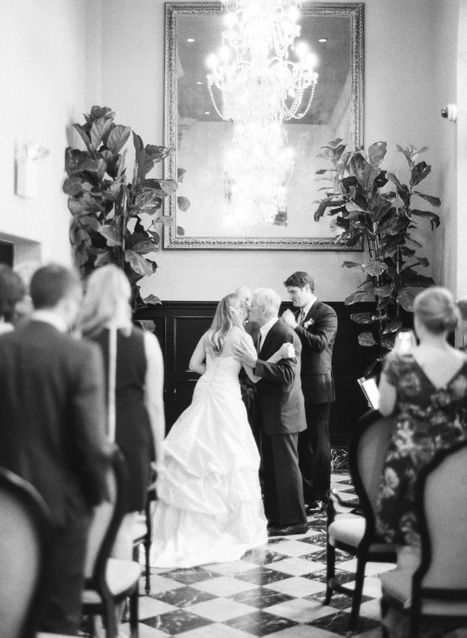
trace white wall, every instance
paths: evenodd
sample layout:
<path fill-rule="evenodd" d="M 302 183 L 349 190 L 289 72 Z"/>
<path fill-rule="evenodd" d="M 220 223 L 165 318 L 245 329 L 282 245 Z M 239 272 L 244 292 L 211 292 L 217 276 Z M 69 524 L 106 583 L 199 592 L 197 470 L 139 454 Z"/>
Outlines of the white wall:
<path fill-rule="evenodd" d="M 114 108 L 118 122 L 130 125 L 148 143 L 163 144 L 164 74 L 164 0 L 31 0 L 1 1 L 3 26 L 0 42 L 2 99 L 0 103 L 0 131 L 2 142 L 0 171 L 3 199 L 0 214 L 0 233 L 42 244 L 42 258 L 70 262 L 68 231 L 70 218 L 62 190 L 64 149 L 71 142 L 70 125 L 97 103 Z M 431 147 L 423 158 L 434 167 L 432 175 L 422 184 L 423 190 L 442 197 L 442 228 L 432 234 L 424 223 L 422 236 L 436 281 L 461 290 L 463 284 L 455 283 L 460 254 L 456 255 L 457 238 L 456 151 L 457 128 L 439 117 L 441 107 L 456 100 L 456 61 L 458 0 L 373 0 L 365 2 L 365 146 L 380 139 L 388 142 L 387 168 L 395 169 L 401 178 L 405 178 L 405 160 L 394 151 L 395 144 Z M 316 278 L 318 294 L 325 300 L 343 300 L 360 280 L 359 272 L 340 269 L 341 262 L 360 254 L 329 251 L 270 251 L 166 250 L 158 254 L 159 271 L 145 283 L 145 289 L 165 299 L 214 300 L 241 284 L 273 286 L 285 297 L 282 282 L 295 269 L 309 270 Z M 14 194 L 15 152 L 32 139 L 50 148 L 50 155 L 40 165 L 40 194 L 36 200 L 24 200 Z M 21 259 L 27 258 L 27 250 L 22 250 Z"/>
<path fill-rule="evenodd" d="M 2 199 L 0 214 L 0 233 L 25 239 L 16 254 L 16 262 L 37 258 L 39 251 L 44 260 L 54 260 L 67 264 L 71 263 L 71 254 L 68 237 L 69 216 L 65 196 L 61 190 L 64 174 L 64 149 L 68 145 L 67 129 L 85 109 L 84 90 L 86 0 L 1 0 L 2 34 L 0 41 L 0 85 L 3 89 L 0 104 L 0 138 L 3 142 L 0 157 L 0 172 Z M 24 199 L 15 195 L 15 157 L 26 143 L 36 141 L 50 150 L 49 156 L 38 164 L 39 186 L 37 199 Z"/>
<path fill-rule="evenodd" d="M 455 213 L 455 197 L 452 186 L 455 152 L 454 135 L 439 114 L 444 103 L 455 100 L 455 33 L 451 32 L 457 16 L 458 0 L 372 0 L 365 3 L 365 145 L 381 140 L 387 141 L 389 150 L 386 165 L 404 179 L 405 159 L 393 150 L 396 145 L 430 146 L 429 152 L 421 158 L 433 165 L 433 173 L 421 186 L 425 191 L 444 197 L 443 229 L 432 234 L 422 220 L 422 240 L 432 247 L 425 249 L 434 265 L 433 271 L 439 283 L 449 282 L 453 275 L 449 258 L 443 259 L 439 249 L 452 234 L 452 217 Z M 322 251 L 273 251 L 167 250 L 158 254 L 159 269 L 153 277 L 145 282 L 144 292 L 150 291 L 166 300 L 188 299 L 214 300 L 241 284 L 273 286 L 285 297 L 282 282 L 294 270 L 307 270 L 315 276 L 319 297 L 328 300 L 343 300 L 362 278 L 356 271 L 343 270 L 339 266 L 344 259 L 353 259 L 359 254 Z M 163 58 L 164 0 L 104 0 L 105 20 L 102 50 L 103 54 L 102 101 L 115 110 L 119 121 L 133 127 L 147 142 L 160 144 L 163 140 Z"/>

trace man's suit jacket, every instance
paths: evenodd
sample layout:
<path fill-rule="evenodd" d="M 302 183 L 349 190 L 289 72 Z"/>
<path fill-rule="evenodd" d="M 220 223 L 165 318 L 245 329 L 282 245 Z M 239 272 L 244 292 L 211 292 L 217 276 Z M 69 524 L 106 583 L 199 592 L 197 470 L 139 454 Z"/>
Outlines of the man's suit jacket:
<path fill-rule="evenodd" d="M 333 308 L 317 300 L 308 312 L 302 325 L 298 325 L 295 330 L 300 339 L 302 345 L 301 366 L 301 373 L 302 391 L 307 405 L 335 401 L 335 392 L 332 368 L 332 352 L 337 330 L 337 316 Z M 295 315 L 298 321 L 299 310 Z M 308 321 L 312 322 L 306 327 L 305 326 Z"/>
<path fill-rule="evenodd" d="M 260 376 L 261 380 L 257 384 L 257 401 L 259 409 L 260 424 L 266 434 L 286 434 L 295 433 L 305 430 L 306 426 L 303 395 L 301 391 L 300 374 L 300 342 L 295 332 L 280 319 L 279 319 L 268 332 L 259 352 L 259 357 L 254 370 L 255 375 Z M 296 359 L 283 359 L 274 364 L 266 362 L 285 342 L 293 343 L 296 353 Z"/>
<path fill-rule="evenodd" d="M 47 323 L 33 320 L 26 325 L 0 337 L 0 463 L 27 480 L 38 490 L 48 504 L 57 525 L 63 525 L 67 519 L 100 502 L 105 496 L 105 473 L 109 456 L 109 446 L 105 434 L 105 412 L 102 356 L 97 345 L 74 339 Z"/>

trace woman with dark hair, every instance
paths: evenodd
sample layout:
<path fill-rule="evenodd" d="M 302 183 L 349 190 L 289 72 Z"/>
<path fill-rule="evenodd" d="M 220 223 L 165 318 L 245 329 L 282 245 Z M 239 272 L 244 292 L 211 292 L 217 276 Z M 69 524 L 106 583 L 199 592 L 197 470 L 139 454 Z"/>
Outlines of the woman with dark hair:
<path fill-rule="evenodd" d="M 264 514 L 258 473 L 259 465 L 259 453 L 248 422 L 246 409 L 242 400 L 239 379 L 241 364 L 234 354 L 234 347 L 242 340 L 253 340 L 245 331 L 246 306 L 243 299 L 235 294 L 229 294 L 222 299 L 218 305 L 211 327 L 201 338 L 190 360 L 189 368 L 201 375 L 194 392 L 193 401 L 172 427 L 163 445 L 163 464 L 157 483 L 158 498 L 153 525 L 152 563 L 157 567 L 173 567 L 186 568 L 198 565 L 238 560 L 247 551 L 267 542 L 267 522 Z M 281 349 L 273 356 L 286 359 L 287 351 Z M 250 368 L 247 373 L 255 379 Z"/>
<path fill-rule="evenodd" d="M 26 290 L 21 277 L 8 266 L 4 264 L 0 264 L 0 334 L 13 330 L 16 316 L 16 305 L 25 297 Z"/>
<path fill-rule="evenodd" d="M 414 305 L 414 327 L 419 343 L 408 351 L 397 352 L 397 348 L 386 356 L 380 382 L 380 412 L 384 415 L 395 414 L 396 427 L 388 449 L 379 496 L 379 512 L 377 518 L 377 532 L 382 538 L 399 546 L 399 566 L 415 567 L 418 561 L 419 533 L 414 507 L 414 486 L 420 470 L 434 455 L 438 449 L 449 446 L 465 434 L 461 417 L 467 397 L 467 356 L 448 343 L 448 336 L 457 327 L 459 315 L 451 293 L 444 288 L 434 287 L 421 292 L 416 298 Z"/>

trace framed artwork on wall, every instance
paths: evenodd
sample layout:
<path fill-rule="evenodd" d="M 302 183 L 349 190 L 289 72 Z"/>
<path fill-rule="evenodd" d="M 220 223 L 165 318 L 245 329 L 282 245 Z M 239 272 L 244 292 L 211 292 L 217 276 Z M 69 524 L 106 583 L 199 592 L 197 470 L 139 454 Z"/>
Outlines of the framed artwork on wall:
<path fill-rule="evenodd" d="M 298 118 L 281 121 L 281 147 L 276 154 L 267 152 L 255 142 L 255 131 L 244 134 L 247 126 L 242 122 L 242 133 L 232 112 L 238 112 L 238 104 L 228 110 L 225 92 L 211 79 L 215 76 L 206 63 L 225 41 L 225 6 L 219 2 L 166 2 L 165 10 L 165 144 L 175 150 L 166 166 L 166 177 L 176 179 L 180 169 L 186 171 L 177 191 L 165 207 L 173 222 L 164 229 L 164 248 L 169 249 L 208 249 L 351 250 L 335 242 L 327 217 L 315 222 L 314 213 L 327 183 L 315 172 L 327 163 L 318 157 L 321 147 L 340 137 L 351 147 L 363 145 L 363 3 L 300 3 L 299 34 L 296 43 L 305 42 L 315 61 L 314 69 L 318 75 L 315 86 L 303 94 L 303 106 Z M 186 197 L 191 203 L 187 211 L 177 208 L 177 196 Z M 253 97 L 249 107 L 252 113 L 264 103 L 264 99 L 255 104 Z M 288 159 L 277 169 L 279 152 Z M 281 175 L 279 188 L 273 185 L 275 174 Z M 272 139 L 276 129 L 271 129 L 271 135 L 266 134 L 266 139 Z M 351 249 L 362 250 L 360 245 Z"/>

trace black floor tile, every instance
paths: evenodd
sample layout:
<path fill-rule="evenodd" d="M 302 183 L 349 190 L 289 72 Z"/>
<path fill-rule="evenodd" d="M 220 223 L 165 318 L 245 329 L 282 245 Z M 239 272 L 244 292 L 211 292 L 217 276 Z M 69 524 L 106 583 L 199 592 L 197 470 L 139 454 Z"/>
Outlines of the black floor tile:
<path fill-rule="evenodd" d="M 293 597 L 286 594 L 262 587 L 249 591 L 243 592 L 230 596 L 231 599 L 257 608 L 262 609 L 281 603 L 293 600 Z"/>
<path fill-rule="evenodd" d="M 228 621 L 224 623 L 239 630 L 247 632 L 257 636 L 265 636 L 298 624 L 293 621 L 273 615 L 261 610 L 257 611 Z"/>
<path fill-rule="evenodd" d="M 212 623 L 212 621 L 201 617 L 195 614 L 179 609 L 151 618 L 147 618 L 141 621 L 144 624 L 150 626 L 148 627 L 156 628 L 170 635 L 175 635 L 190 630 L 199 628 Z"/>
<path fill-rule="evenodd" d="M 151 597 L 155 599 L 181 608 L 197 603 L 214 599 L 217 597 L 211 594 L 189 586 L 168 590 L 157 594 L 153 594 Z"/>

